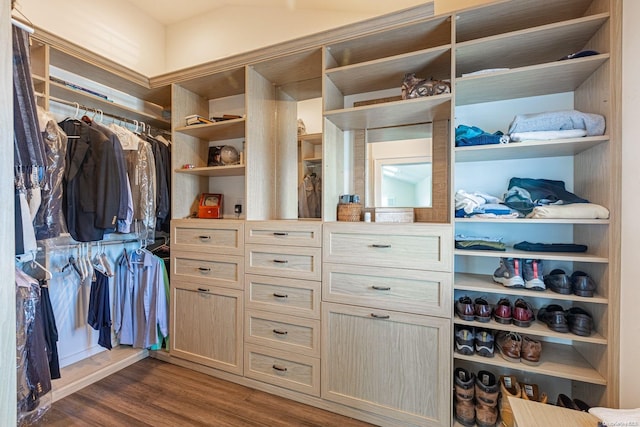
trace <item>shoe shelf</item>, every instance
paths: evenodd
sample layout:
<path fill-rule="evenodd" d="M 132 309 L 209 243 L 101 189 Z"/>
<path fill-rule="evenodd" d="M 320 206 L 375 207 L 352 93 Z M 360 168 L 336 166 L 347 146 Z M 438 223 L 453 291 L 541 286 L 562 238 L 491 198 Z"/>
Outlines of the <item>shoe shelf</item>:
<path fill-rule="evenodd" d="M 521 363 L 508 361 L 503 358 L 497 353 L 493 358 L 489 358 L 476 355 L 462 355 L 453 351 L 454 359 L 467 360 L 476 363 L 481 363 L 498 367 L 519 370 L 566 379 L 573 380 L 600 385 L 607 385 L 606 379 L 595 370 L 585 359 L 582 355 L 570 345 L 560 344 L 556 343 L 544 342 L 539 365 L 535 366 Z"/>
<path fill-rule="evenodd" d="M 482 75 L 463 77 L 456 79 L 456 105 L 464 105 L 503 100 L 567 92 L 573 92 L 604 63 L 609 59 L 609 54 L 602 54 L 582 58 L 534 65 L 505 71 Z"/>
<path fill-rule="evenodd" d="M 215 141 L 240 138 L 245 137 L 245 118 L 241 118 L 224 121 L 216 122 L 212 124 L 204 124 L 179 127 L 174 130 L 178 132 L 205 140 L 210 141 Z"/>
<path fill-rule="evenodd" d="M 175 169 L 175 173 L 210 177 L 218 177 L 241 176 L 245 176 L 245 165 L 230 165 L 228 166 L 198 167 L 192 168 L 187 168 Z"/>
<path fill-rule="evenodd" d="M 574 156 L 595 146 L 609 141 L 609 135 L 541 141 L 532 141 L 514 142 L 506 144 L 498 144 L 478 146 L 458 147 L 454 148 L 455 158 L 455 162 L 467 162 L 523 159 L 553 157 Z"/>
<path fill-rule="evenodd" d="M 587 253 L 552 252 L 540 252 L 526 251 L 511 249 L 504 251 L 475 250 L 454 249 L 454 255 L 467 256 L 490 257 L 522 258 L 531 259 L 549 260 L 575 262 L 608 263 L 609 259 L 604 256 L 599 256 Z"/>
<path fill-rule="evenodd" d="M 502 324 L 492 320 L 488 322 L 466 321 L 461 319 L 456 316 L 454 319 L 454 324 L 483 329 L 490 329 L 496 331 L 506 331 L 515 332 L 524 335 L 555 338 L 587 343 L 605 345 L 608 343 L 607 339 L 599 333 L 594 332 L 588 337 L 581 336 L 571 333 L 561 333 L 553 331 L 544 324 L 538 321 L 533 321 L 529 327 L 521 327 L 511 324 Z M 543 342 L 543 351 L 547 343 Z M 537 317 L 537 309 L 536 314 Z"/>
<path fill-rule="evenodd" d="M 455 273 L 454 278 L 454 290 L 473 292 L 478 292 L 484 294 L 502 294 L 532 298 L 541 298 L 576 302 L 598 304 L 608 304 L 608 298 L 596 294 L 592 297 L 583 297 L 572 294 L 564 295 L 549 290 L 541 291 L 535 291 L 524 288 L 509 288 L 497 283 L 493 282 L 490 276 L 478 274 L 462 273 Z"/>

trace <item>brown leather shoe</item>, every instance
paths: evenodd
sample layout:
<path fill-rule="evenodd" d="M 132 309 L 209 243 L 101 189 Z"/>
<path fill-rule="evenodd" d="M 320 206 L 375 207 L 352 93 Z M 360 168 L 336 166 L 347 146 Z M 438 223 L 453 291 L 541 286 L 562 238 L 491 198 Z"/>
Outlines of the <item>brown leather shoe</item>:
<path fill-rule="evenodd" d="M 461 320 L 471 321 L 475 321 L 475 311 L 473 303 L 471 297 L 467 296 L 463 296 L 458 299 L 455 305 L 455 309 L 456 313 Z"/>
<path fill-rule="evenodd" d="M 527 400 L 535 401 L 537 402 L 546 404 L 548 401 L 548 396 L 545 392 L 540 393 L 539 388 L 537 384 L 532 384 L 520 383 L 521 395 L 522 399 Z"/>
<path fill-rule="evenodd" d="M 521 298 L 519 298 L 514 302 L 513 317 L 513 324 L 520 327 L 529 327 L 534 319 L 534 314 L 532 306 L 528 302 Z"/>
<path fill-rule="evenodd" d="M 474 304 L 474 312 L 475 320 L 479 322 L 485 323 L 491 321 L 492 309 L 488 302 L 483 298 L 480 297 L 475 299 Z"/>
<path fill-rule="evenodd" d="M 513 362 L 519 362 L 521 356 L 522 338 L 519 333 L 501 331 L 497 334 L 496 341 L 496 345 L 499 350 L 502 357 L 506 360 Z"/>
<path fill-rule="evenodd" d="M 458 422 L 465 426 L 469 427 L 474 426 L 476 414 L 475 413 L 475 403 L 471 400 L 460 400 L 456 398 L 455 401 L 455 417 Z"/>
<path fill-rule="evenodd" d="M 540 364 L 540 357 L 542 349 L 542 343 L 539 341 L 527 336 L 523 336 L 520 357 L 521 362 L 526 364 L 535 366 Z"/>
<path fill-rule="evenodd" d="M 492 406 L 486 405 L 481 402 L 478 402 L 475 409 L 476 413 L 476 424 L 480 427 L 494 427 L 497 421 L 498 413 L 497 405 Z"/>
<path fill-rule="evenodd" d="M 493 315 L 494 320 L 499 323 L 504 324 L 510 324 L 512 321 L 512 312 L 511 303 L 508 298 L 501 298 L 495 307 Z"/>
<path fill-rule="evenodd" d="M 473 401 L 475 394 L 475 375 L 463 368 L 456 368 L 454 372 L 454 381 L 455 393 L 458 400 L 463 401 Z"/>
<path fill-rule="evenodd" d="M 518 382 L 515 376 L 502 376 L 500 379 L 501 398 L 500 403 L 500 414 L 502 421 L 502 426 L 507 427 L 515 427 L 515 419 L 509 402 L 507 397 L 513 397 L 522 398 L 522 391 Z"/>

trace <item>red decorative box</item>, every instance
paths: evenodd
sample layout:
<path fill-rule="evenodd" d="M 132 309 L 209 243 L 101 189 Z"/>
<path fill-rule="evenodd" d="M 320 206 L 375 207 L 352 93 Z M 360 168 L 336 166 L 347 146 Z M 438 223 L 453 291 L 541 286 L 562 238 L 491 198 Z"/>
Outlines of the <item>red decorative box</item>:
<path fill-rule="evenodd" d="M 200 199 L 198 213 L 199 218 L 215 219 L 219 219 L 223 218 L 223 194 L 207 193 L 202 193 Z"/>

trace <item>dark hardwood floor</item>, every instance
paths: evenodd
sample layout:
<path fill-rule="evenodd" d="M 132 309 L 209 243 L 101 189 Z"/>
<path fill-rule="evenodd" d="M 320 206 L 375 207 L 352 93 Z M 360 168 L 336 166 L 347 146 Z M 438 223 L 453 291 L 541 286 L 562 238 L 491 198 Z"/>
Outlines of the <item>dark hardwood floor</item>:
<path fill-rule="evenodd" d="M 202 426 L 275 426 L 362 427 L 371 425 L 366 423 L 215 378 L 184 368 L 153 359 L 147 358 L 75 393 L 53 404 L 38 425 L 43 426 Z"/>

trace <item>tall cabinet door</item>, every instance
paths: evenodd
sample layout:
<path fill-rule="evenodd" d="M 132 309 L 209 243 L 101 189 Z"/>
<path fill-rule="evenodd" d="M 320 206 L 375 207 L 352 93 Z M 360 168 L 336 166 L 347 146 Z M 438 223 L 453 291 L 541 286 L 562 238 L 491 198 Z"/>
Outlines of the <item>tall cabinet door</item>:
<path fill-rule="evenodd" d="M 385 416 L 414 425 L 442 426 L 449 422 L 449 391 L 447 387 L 450 370 L 450 319 L 416 315 L 339 304 L 323 303 L 322 382 L 322 398 Z"/>
<path fill-rule="evenodd" d="M 241 375 L 243 374 L 242 335 L 243 292 L 233 289 L 209 287 L 195 288 L 192 285 L 172 284 L 171 302 L 173 306 L 172 326 L 170 331 L 171 341 L 170 355 L 174 356 L 226 371 Z"/>

